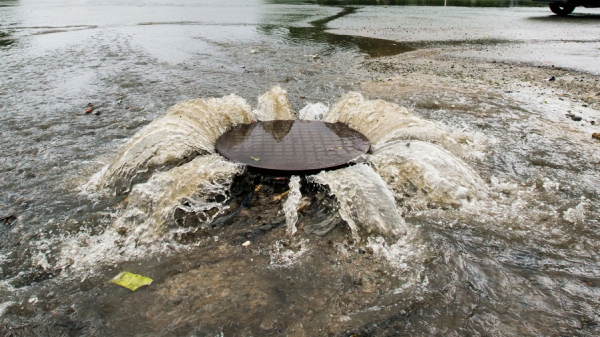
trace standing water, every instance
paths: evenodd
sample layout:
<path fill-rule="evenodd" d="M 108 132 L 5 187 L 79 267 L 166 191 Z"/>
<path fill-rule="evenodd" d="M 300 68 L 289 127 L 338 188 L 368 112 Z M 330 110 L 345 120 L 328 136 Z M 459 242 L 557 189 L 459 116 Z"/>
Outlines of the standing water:
<path fill-rule="evenodd" d="M 407 84 L 384 101 L 361 94 L 370 78 L 380 76 L 367 62 L 368 39 L 335 38 L 324 32 L 328 22 L 351 16 L 354 10 L 284 2 L 163 1 L 140 4 L 118 2 L 4 1 L 0 3 L 0 131 L 3 138 L 0 207 L 0 334 L 8 336 L 56 335 L 91 336 L 130 335 L 198 336 L 269 335 L 598 335 L 600 270 L 598 262 L 598 152 L 582 129 L 546 117 L 546 111 L 505 95 L 455 88 L 412 95 L 432 83 L 427 78 Z M 303 176 L 283 177 L 261 174 L 217 155 L 214 146 L 217 138 L 237 124 L 265 120 L 297 118 L 344 123 L 368 137 L 373 147 L 360 164 Z M 109 282 L 123 270 L 153 278 L 152 284 L 132 292 Z M 388 55 L 411 49 L 380 41 L 371 41 Z M 434 103 L 442 99 L 463 104 L 463 110 Z M 488 108 L 484 118 L 471 114 L 483 106 Z M 410 110 L 390 101 L 405 102 Z"/>

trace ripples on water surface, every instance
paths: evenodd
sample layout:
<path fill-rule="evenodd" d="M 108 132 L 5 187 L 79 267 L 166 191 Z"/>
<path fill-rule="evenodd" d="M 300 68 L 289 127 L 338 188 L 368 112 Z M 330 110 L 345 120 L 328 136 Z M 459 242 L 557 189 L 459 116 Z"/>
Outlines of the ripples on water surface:
<path fill-rule="evenodd" d="M 1 1 L 0 6 L 0 170 L 0 236 L 0 330 L 2 335 L 284 335 L 487 335 L 597 335 L 599 295 L 598 234 L 598 155 L 586 129 L 548 117 L 544 108 L 473 87 L 440 83 L 424 78 L 422 82 L 361 84 L 367 79 L 380 76 L 363 67 L 365 41 L 347 37 L 337 39 L 321 32 L 329 20 L 343 9 L 306 4 L 204 1 L 132 3 Z M 332 106 L 312 115 L 344 121 L 371 138 L 375 147 L 367 163 L 290 182 L 256 175 L 216 156 L 205 133 L 193 144 L 193 134 L 207 125 L 191 122 L 166 134 L 182 133 L 183 137 L 149 137 L 156 144 L 178 144 L 176 153 L 166 146 L 166 156 L 141 155 L 120 165 L 116 157 L 139 130 L 154 120 L 162 131 L 169 119 L 157 119 L 171 106 L 188 99 L 239 95 L 240 116 L 278 116 L 256 98 L 278 83 L 289 92 L 290 108 L 298 112 L 308 101 Z M 138 161 L 157 173 L 124 177 L 124 189 L 96 188 L 116 171 Z M 107 281 L 124 269 L 154 278 L 152 285 L 132 293 Z M 383 101 L 369 101 L 349 90 L 378 92 L 381 97 L 410 106 L 413 113 Z M 211 109 L 191 104 L 182 113 L 198 116 Z M 384 112 L 370 120 L 353 114 L 370 109 Z M 215 116 L 215 130 L 225 124 Z M 411 50 L 399 45 L 392 53 Z M 377 227 L 394 222 L 395 228 Z"/>

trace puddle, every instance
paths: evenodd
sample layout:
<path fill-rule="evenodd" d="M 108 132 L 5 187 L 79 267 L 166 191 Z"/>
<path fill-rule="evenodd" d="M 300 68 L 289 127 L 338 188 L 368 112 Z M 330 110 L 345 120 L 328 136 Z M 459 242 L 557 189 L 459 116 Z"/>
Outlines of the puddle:
<path fill-rule="evenodd" d="M 332 34 L 327 32 L 327 23 L 346 16 L 356 12 L 357 8 L 353 7 L 346 7 L 341 9 L 338 14 L 322 19 L 310 22 L 311 27 L 286 27 L 283 33 L 280 27 L 265 25 L 258 28 L 266 34 L 278 36 L 290 42 L 299 44 L 312 43 L 318 43 L 326 45 L 322 53 L 326 55 L 332 53 L 337 48 L 352 50 L 357 49 L 361 52 L 373 57 L 391 56 L 415 50 L 415 48 L 402 43 L 381 39 L 346 35 Z"/>

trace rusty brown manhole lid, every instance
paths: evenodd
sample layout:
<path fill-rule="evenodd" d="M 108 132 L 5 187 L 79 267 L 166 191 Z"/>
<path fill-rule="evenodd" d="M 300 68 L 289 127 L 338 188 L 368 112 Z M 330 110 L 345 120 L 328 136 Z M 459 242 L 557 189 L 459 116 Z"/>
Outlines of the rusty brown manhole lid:
<path fill-rule="evenodd" d="M 346 164 L 370 150 L 370 143 L 364 135 L 342 123 L 327 123 L 319 121 L 283 120 L 277 120 L 238 125 L 218 138 L 216 145 L 217 151 L 223 156 L 232 161 L 242 163 L 254 168 L 282 171 L 306 171 L 332 168 Z"/>

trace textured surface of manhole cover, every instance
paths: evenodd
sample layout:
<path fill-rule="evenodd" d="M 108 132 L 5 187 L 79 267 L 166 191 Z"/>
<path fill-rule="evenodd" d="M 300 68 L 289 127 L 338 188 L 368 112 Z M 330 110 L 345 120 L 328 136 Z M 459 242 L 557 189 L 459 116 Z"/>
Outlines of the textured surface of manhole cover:
<path fill-rule="evenodd" d="M 282 171 L 307 171 L 331 168 L 346 164 L 370 150 L 370 143 L 364 135 L 342 123 L 327 123 L 318 121 L 284 120 L 277 120 L 238 125 L 222 135 L 216 142 L 217 151 L 223 156 L 232 161 L 242 163 L 254 168 Z"/>

